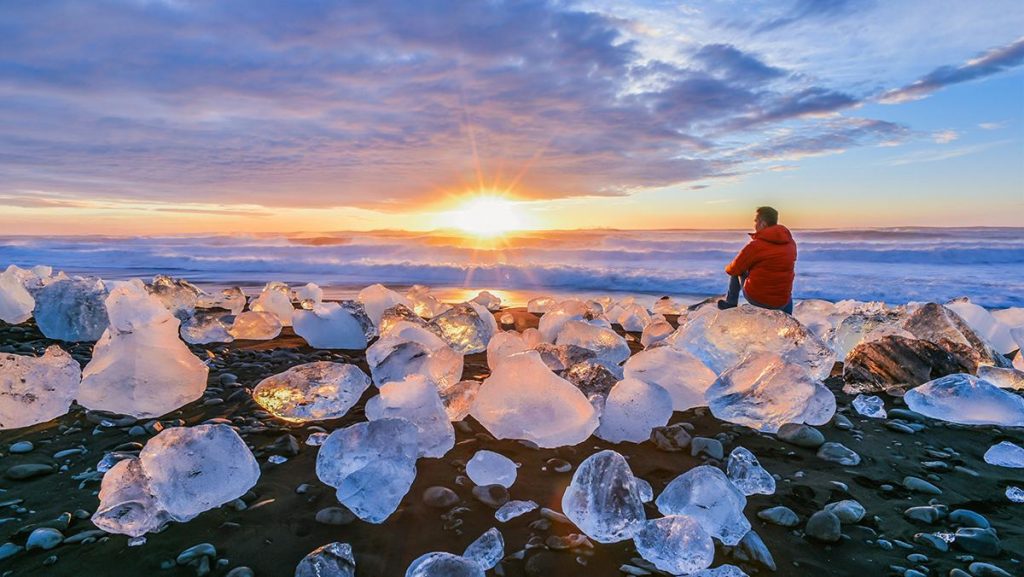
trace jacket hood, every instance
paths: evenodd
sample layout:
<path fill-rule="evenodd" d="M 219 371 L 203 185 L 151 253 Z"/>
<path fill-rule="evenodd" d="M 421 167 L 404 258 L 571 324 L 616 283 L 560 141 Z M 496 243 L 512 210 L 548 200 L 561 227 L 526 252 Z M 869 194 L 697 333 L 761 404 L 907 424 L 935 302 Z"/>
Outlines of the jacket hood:
<path fill-rule="evenodd" d="M 779 245 L 787 244 L 793 242 L 793 238 L 791 233 L 784 225 L 773 225 L 753 233 L 749 233 L 752 239 L 756 239 Z"/>

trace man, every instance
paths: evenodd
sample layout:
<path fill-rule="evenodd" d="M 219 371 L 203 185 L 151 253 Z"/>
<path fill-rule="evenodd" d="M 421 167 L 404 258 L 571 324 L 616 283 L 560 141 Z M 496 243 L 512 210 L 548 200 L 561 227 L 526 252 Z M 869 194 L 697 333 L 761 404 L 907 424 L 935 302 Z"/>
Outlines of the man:
<path fill-rule="evenodd" d="M 783 311 L 792 315 L 792 287 L 795 275 L 794 268 L 797 255 L 796 244 L 789 230 L 778 223 L 778 211 L 767 206 L 756 209 L 754 222 L 756 231 L 750 234 L 751 240 L 724 270 L 731 277 L 729 291 L 725 299 L 717 301 L 719 309 L 736 308 L 741 289 L 747 301 L 757 307 Z"/>

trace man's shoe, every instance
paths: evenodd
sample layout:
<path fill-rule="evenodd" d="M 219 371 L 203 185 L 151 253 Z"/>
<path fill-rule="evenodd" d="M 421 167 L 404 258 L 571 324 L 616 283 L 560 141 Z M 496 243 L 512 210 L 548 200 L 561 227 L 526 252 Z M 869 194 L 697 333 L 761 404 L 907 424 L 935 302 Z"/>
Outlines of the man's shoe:
<path fill-rule="evenodd" d="M 723 300 L 718 300 L 717 305 L 719 310 L 725 310 L 737 307 L 737 303 L 732 303 L 726 300 L 722 299 Z"/>

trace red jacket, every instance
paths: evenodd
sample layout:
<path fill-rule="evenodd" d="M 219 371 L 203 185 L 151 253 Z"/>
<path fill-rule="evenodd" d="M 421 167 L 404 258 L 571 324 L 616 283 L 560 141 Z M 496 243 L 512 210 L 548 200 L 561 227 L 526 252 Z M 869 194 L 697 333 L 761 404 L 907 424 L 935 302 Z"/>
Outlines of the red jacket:
<path fill-rule="evenodd" d="M 725 268 L 725 272 L 731 276 L 749 275 L 744 284 L 744 292 L 747 297 L 761 304 L 772 307 L 783 307 L 792 299 L 792 287 L 795 275 L 794 269 L 797 256 L 797 247 L 790 231 L 782 225 L 773 225 L 751 234 L 751 240 Z"/>

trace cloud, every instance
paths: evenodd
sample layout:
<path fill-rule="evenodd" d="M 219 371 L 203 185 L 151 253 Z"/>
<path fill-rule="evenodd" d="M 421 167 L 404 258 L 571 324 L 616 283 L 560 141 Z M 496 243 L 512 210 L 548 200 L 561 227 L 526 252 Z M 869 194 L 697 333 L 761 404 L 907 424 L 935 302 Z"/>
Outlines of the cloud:
<path fill-rule="evenodd" d="M 1020 65 L 1024 62 L 1024 36 L 1010 44 L 995 48 L 958 66 L 944 66 L 937 68 L 925 76 L 906 86 L 886 92 L 879 98 L 880 103 L 893 104 L 922 99 L 947 86 L 986 77 Z"/>
<path fill-rule="evenodd" d="M 901 166 L 913 164 L 934 162 L 948 160 L 974 154 L 988 150 L 1011 142 L 1010 140 L 1003 140 L 950 149 L 934 150 L 920 150 L 898 158 L 892 159 L 886 163 L 890 166 Z"/>
<path fill-rule="evenodd" d="M 936 144 L 947 144 L 958 139 L 959 135 L 955 130 L 943 130 L 943 131 L 932 132 L 932 138 Z"/>
<path fill-rule="evenodd" d="M 755 33 L 771 32 L 807 20 L 832 19 L 844 16 L 852 12 L 869 7 L 873 3 L 866 0 L 797 0 L 786 13 L 781 16 L 773 18 L 756 25 L 754 29 Z"/>
<path fill-rule="evenodd" d="M 980 124 L 979 122 L 978 127 L 984 130 L 996 130 L 1002 128 L 1003 124 L 995 122 L 985 122 Z"/>

